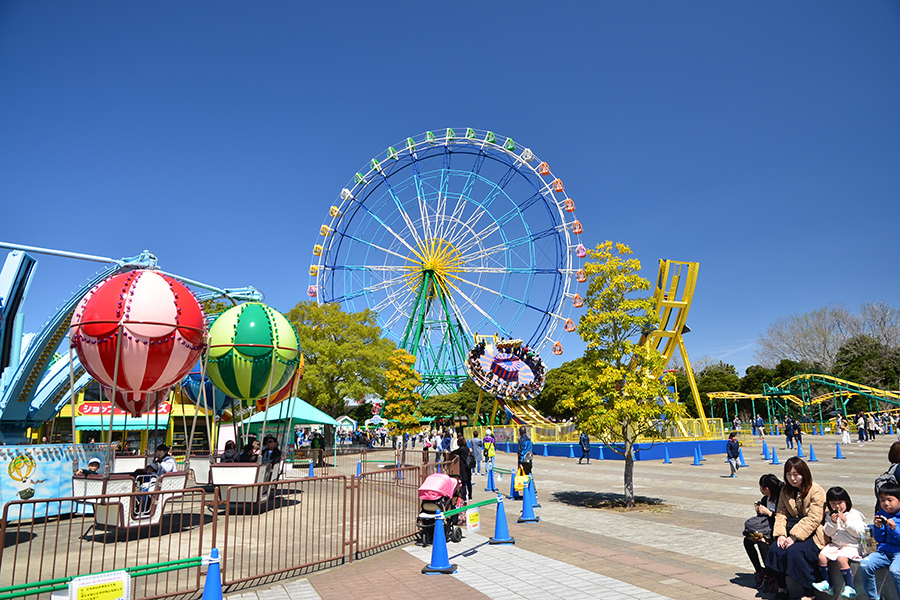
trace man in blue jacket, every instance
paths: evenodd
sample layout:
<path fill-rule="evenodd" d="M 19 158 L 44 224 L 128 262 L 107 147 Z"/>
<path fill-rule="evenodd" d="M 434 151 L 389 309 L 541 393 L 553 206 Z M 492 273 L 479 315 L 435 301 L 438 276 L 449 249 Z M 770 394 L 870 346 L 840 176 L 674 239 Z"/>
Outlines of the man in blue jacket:
<path fill-rule="evenodd" d="M 533 454 L 533 447 L 532 442 L 529 437 L 525 426 L 520 426 L 518 432 L 519 436 L 518 445 L 518 466 L 521 467 L 526 475 L 530 475 L 532 470 Z"/>
<path fill-rule="evenodd" d="M 586 458 L 587 464 L 590 464 L 590 441 L 588 435 L 582 431 L 579 440 L 579 444 L 581 448 L 582 454 L 578 461 L 578 464 L 582 464 L 582 460 Z"/>
<path fill-rule="evenodd" d="M 736 477 L 736 473 L 740 467 L 739 460 L 739 445 L 737 439 L 737 432 L 731 432 L 727 444 L 727 458 L 730 466 L 732 479 Z"/>

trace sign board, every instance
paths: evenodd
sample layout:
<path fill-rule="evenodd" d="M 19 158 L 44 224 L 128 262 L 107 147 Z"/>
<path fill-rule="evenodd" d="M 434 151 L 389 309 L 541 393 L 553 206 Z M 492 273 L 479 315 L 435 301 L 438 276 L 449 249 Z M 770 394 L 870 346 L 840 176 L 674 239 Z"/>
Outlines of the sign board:
<path fill-rule="evenodd" d="M 113 407 L 110 402 L 98 402 L 86 401 L 77 405 L 76 410 L 76 416 L 108 415 L 113 414 L 118 416 L 125 415 L 130 413 L 117 407 Z M 170 415 L 172 411 L 172 403 L 165 401 L 159 403 L 158 407 L 154 410 L 146 411 L 144 415 Z"/>
<path fill-rule="evenodd" d="M 466 524 L 468 532 L 476 532 L 481 529 L 480 524 L 480 515 L 479 508 L 474 508 L 466 511 Z"/>
<path fill-rule="evenodd" d="M 122 570 L 74 578 L 69 585 L 69 600 L 131 600 L 131 577 L 126 571 Z"/>

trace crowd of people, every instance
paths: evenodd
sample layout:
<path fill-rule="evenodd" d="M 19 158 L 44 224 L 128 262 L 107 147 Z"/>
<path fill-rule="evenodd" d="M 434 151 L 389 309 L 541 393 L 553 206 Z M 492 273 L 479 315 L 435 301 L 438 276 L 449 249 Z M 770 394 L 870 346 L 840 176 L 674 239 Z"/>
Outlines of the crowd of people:
<path fill-rule="evenodd" d="M 801 457 L 791 457 L 784 463 L 783 480 L 774 474 L 766 474 L 759 478 L 760 500 L 754 504 L 755 515 L 746 521 L 744 529 L 744 547 L 756 573 L 756 585 L 761 590 L 775 593 L 775 600 L 788 599 L 786 578 L 790 577 L 802 587 L 804 600 L 811 600 L 818 591 L 832 596 L 839 582 L 830 580 L 829 565 L 836 562 L 844 586 L 839 597 L 852 599 L 857 595 L 850 567 L 850 561 L 858 561 L 862 584 L 869 598 L 879 598 L 874 572 L 887 566 L 900 596 L 900 484 L 895 474 L 900 466 L 900 441 L 891 446 L 888 456 L 892 467 L 875 481 L 877 509 L 869 539 L 869 529 L 861 512 L 853 508 L 853 502 L 846 490 L 836 485 L 826 490 L 814 480 L 808 465 Z"/>
<path fill-rule="evenodd" d="M 897 428 L 900 418 L 896 413 L 878 412 L 867 413 L 860 411 L 849 418 L 839 414 L 833 418 L 835 434 L 839 436 L 842 444 L 851 444 L 851 427 L 856 426 L 859 445 L 873 440 L 889 431 Z M 809 416 L 795 417 L 786 414 L 781 422 L 776 414 L 772 419 L 771 433 L 784 435 L 788 449 L 793 449 L 795 443 L 802 444 L 803 429 L 801 425 L 813 422 Z M 766 424 L 762 416 L 758 414 L 751 421 L 756 434 L 760 439 L 764 438 L 766 431 Z M 743 424 L 741 417 L 736 415 L 731 422 L 732 431 L 741 431 Z"/>
<path fill-rule="evenodd" d="M 541 359 L 531 348 L 520 339 L 513 340 L 502 338 L 496 344 L 497 352 L 508 355 L 523 362 L 533 372 L 533 379 L 526 382 L 519 382 L 518 378 L 506 379 L 489 370 L 484 369 L 480 360 L 484 355 L 487 349 L 487 345 L 483 340 L 478 342 L 470 351 L 466 362 L 468 373 L 481 388 L 493 395 L 513 400 L 528 401 L 537 396 L 543 387 L 546 373 L 546 368 Z"/>

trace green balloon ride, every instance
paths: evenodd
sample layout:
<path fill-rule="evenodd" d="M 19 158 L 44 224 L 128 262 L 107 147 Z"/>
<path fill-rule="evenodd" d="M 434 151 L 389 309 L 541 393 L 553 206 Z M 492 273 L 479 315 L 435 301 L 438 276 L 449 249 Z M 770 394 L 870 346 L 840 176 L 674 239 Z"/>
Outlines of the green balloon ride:
<path fill-rule="evenodd" d="M 211 326 L 207 373 L 216 387 L 233 397 L 245 401 L 257 400 L 271 393 L 275 393 L 287 384 L 302 361 L 301 349 L 296 333 L 288 320 L 279 312 L 264 304 L 252 302 L 236 306 L 221 314 Z"/>

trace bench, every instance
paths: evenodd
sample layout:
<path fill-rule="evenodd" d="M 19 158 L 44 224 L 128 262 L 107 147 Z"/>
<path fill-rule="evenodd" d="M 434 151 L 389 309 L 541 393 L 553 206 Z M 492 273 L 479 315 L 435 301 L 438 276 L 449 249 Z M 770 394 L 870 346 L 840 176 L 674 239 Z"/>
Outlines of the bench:
<path fill-rule="evenodd" d="M 146 512 L 138 510 L 142 496 L 135 493 L 135 479 L 128 475 L 110 475 L 104 494 L 111 497 L 94 504 L 94 516 L 95 526 L 99 529 L 113 529 L 120 528 L 131 529 L 150 526 L 159 524 L 167 503 L 183 495 L 187 482 L 188 474 L 182 471 L 163 474 L 158 478 L 152 492 L 161 492 L 151 496 L 150 510 Z"/>
<path fill-rule="evenodd" d="M 133 455 L 135 456 L 119 456 L 115 457 L 111 470 L 118 473 L 130 473 L 143 468 L 154 459 L 151 457 Z"/>
<path fill-rule="evenodd" d="M 212 464 L 215 457 L 213 456 L 192 456 L 189 460 L 191 474 L 196 484 L 202 486 L 210 485 L 210 467 Z"/>
<path fill-rule="evenodd" d="M 252 484 L 260 484 L 266 482 L 269 469 L 265 466 L 258 465 L 254 463 L 218 463 L 210 466 L 210 484 L 216 487 L 219 500 L 234 503 L 265 503 L 268 498 L 268 486 L 257 486 Z M 234 491 L 229 494 L 231 487 L 235 487 Z"/>

